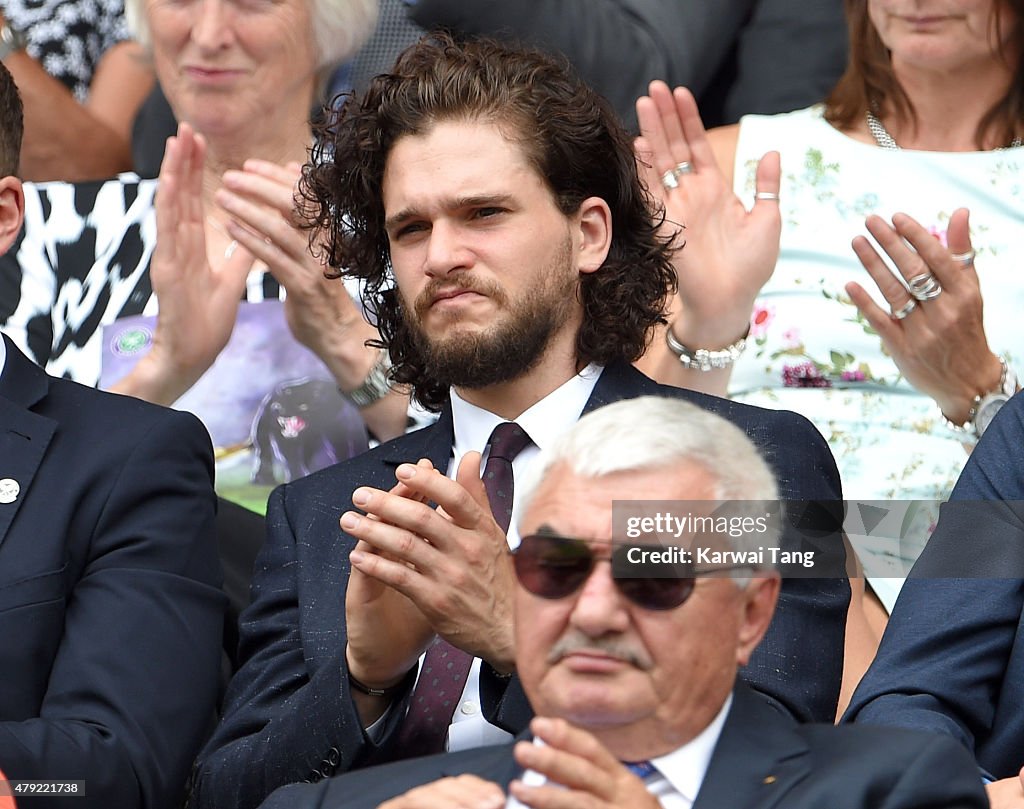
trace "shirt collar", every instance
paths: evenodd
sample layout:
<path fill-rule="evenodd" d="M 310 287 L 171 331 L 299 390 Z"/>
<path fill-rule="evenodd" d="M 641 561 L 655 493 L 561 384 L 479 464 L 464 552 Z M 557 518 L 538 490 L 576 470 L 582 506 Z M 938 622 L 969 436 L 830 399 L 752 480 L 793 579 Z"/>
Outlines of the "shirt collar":
<path fill-rule="evenodd" d="M 531 438 L 534 444 L 542 451 L 578 420 L 591 395 L 602 370 L 600 366 L 591 364 L 518 416 L 515 421 Z M 452 388 L 451 396 L 454 437 L 454 454 L 457 459 L 469 451 L 483 452 L 492 431 L 504 419 L 463 399 Z"/>
<path fill-rule="evenodd" d="M 1 333 L 0 335 L 0 375 L 2 375 L 5 366 L 6 358 L 6 348 L 5 341 Z"/>
<path fill-rule="evenodd" d="M 700 734 L 682 746 L 663 756 L 651 759 L 652 763 L 663 777 L 670 782 L 673 788 L 693 804 L 702 784 L 727 716 L 733 701 L 731 692 L 719 712 Z"/>

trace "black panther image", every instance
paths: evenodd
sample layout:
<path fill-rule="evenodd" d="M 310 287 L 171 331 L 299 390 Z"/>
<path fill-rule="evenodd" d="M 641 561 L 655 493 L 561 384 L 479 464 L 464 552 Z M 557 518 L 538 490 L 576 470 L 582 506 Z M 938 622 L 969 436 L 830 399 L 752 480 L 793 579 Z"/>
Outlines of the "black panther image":
<path fill-rule="evenodd" d="M 305 377 L 281 382 L 264 398 L 254 417 L 251 432 L 253 452 L 252 483 L 271 485 L 289 482 L 342 460 L 355 456 L 368 448 L 368 437 L 365 425 L 357 408 L 340 394 L 334 385 L 326 380 Z"/>

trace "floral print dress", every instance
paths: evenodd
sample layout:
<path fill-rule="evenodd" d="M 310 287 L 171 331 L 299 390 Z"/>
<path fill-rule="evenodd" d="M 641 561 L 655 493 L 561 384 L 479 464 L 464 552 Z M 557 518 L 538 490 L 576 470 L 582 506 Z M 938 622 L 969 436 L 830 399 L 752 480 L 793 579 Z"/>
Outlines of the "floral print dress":
<path fill-rule="evenodd" d="M 848 298 L 844 286 L 857 280 L 884 308 L 888 306 L 849 246 L 854 235 L 867 235 L 864 218 L 873 213 L 888 218 L 899 211 L 910 215 L 944 241 L 947 221 L 958 206 L 971 210 L 971 233 L 984 300 L 985 325 L 990 347 L 1022 372 L 1024 355 L 1024 148 L 968 153 L 889 151 L 851 139 L 825 122 L 821 105 L 781 115 L 744 117 L 740 122 L 733 190 L 752 205 L 756 162 L 768 150 L 780 151 L 782 162 L 781 207 L 783 218 L 780 257 L 774 273 L 754 305 L 748 348 L 735 367 L 730 386 L 731 397 L 755 405 L 793 410 L 807 416 L 826 437 L 840 467 L 846 499 L 945 501 L 967 458 L 961 436 L 947 427 L 934 400 L 916 391 L 901 376 L 877 335 Z M 936 505 L 916 505 L 908 509 L 899 542 L 853 538 L 874 587 L 890 607 L 900 582 L 875 581 L 876 577 L 902 576 L 920 551 L 937 514 Z"/>

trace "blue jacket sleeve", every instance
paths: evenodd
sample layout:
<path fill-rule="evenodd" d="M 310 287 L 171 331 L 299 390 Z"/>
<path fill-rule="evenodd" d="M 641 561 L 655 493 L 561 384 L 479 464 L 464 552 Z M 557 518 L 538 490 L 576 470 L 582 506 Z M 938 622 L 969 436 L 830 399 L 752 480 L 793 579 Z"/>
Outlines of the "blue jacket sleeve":
<path fill-rule="evenodd" d="M 843 721 L 907 727 L 951 734 L 976 755 L 981 766 L 995 777 L 1015 777 L 1022 763 L 1019 741 L 1019 667 L 1014 663 L 1022 652 L 1021 623 L 1024 612 L 1024 581 L 1021 577 L 1024 542 L 1024 478 L 1021 474 L 1019 449 L 1024 431 L 1024 397 L 1017 395 L 1003 409 L 974 450 L 947 504 L 943 505 L 935 531 L 901 591 L 875 659 L 855 693 Z"/>

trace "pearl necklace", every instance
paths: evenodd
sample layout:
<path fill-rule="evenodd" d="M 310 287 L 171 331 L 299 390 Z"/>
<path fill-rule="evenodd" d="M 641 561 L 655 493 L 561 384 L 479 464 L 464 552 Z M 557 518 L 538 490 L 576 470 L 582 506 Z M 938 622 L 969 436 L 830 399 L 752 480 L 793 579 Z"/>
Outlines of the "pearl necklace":
<path fill-rule="evenodd" d="M 866 120 L 869 131 L 879 147 L 889 150 L 897 151 L 901 148 L 895 141 L 870 108 L 866 113 Z M 1010 143 L 1008 148 L 1016 148 L 1024 145 L 1024 141 L 1019 137 L 1015 137 Z M 994 151 L 1001 151 L 1008 147 L 997 147 Z"/>

